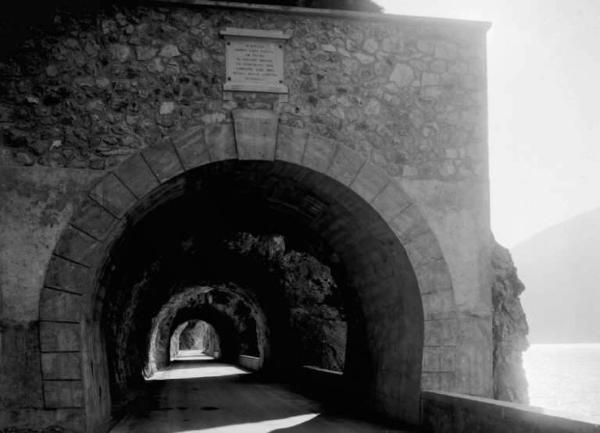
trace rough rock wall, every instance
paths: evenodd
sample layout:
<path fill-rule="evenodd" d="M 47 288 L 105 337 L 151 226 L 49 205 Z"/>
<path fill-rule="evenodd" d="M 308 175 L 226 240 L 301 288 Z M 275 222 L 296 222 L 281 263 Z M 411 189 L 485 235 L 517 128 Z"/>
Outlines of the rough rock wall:
<path fill-rule="evenodd" d="M 257 236 L 242 232 L 228 242 L 228 248 L 246 256 L 254 255 L 258 261 L 263 261 L 270 270 L 278 276 L 279 285 L 283 291 L 289 312 L 290 337 L 296 345 L 300 364 L 312 365 L 331 370 L 343 371 L 345 358 L 347 328 L 340 291 L 328 267 L 309 254 L 292 250 L 286 250 L 285 237 L 277 235 Z"/>
<path fill-rule="evenodd" d="M 528 403 L 527 382 L 522 363 L 522 352 L 528 348 L 527 336 L 528 332 L 528 324 L 519 297 L 525 288 L 523 284 L 519 279 L 509 251 L 497 243 L 492 254 L 492 264 L 494 275 L 494 280 L 492 290 L 494 313 L 493 324 L 494 352 L 494 398 L 501 400 Z"/>

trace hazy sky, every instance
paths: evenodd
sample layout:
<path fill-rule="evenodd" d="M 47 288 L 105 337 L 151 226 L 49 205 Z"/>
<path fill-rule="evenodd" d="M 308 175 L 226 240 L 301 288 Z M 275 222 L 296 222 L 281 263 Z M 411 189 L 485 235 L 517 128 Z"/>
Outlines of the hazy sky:
<path fill-rule="evenodd" d="M 389 13 L 492 21 L 492 27 L 488 34 L 488 75 L 492 228 L 499 242 L 510 247 L 547 227 L 586 211 L 600 206 L 600 18 L 600 0 L 375 0 Z"/>

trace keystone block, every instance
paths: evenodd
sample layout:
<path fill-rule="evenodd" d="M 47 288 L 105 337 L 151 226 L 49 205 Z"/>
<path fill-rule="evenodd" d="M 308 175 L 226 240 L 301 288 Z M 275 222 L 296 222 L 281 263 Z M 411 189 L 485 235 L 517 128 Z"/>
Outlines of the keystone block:
<path fill-rule="evenodd" d="M 261 160 L 273 160 L 275 157 L 275 150 L 277 138 L 278 114 L 268 110 L 252 110 L 240 109 L 233 111 L 233 116 L 238 154 L 240 159 Z"/>

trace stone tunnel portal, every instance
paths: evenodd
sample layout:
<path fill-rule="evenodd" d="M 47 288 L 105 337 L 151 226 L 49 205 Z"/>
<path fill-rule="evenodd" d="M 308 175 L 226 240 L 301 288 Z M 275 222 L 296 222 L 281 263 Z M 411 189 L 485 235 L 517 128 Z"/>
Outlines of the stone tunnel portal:
<path fill-rule="evenodd" d="M 191 170 L 156 188 L 133 209 L 115 240 L 99 275 L 98 306 L 92 324 L 106 345 L 107 366 L 98 366 L 90 385 L 99 389 L 100 403 L 108 413 L 111 399 L 103 390 L 109 385 L 113 405 L 119 405 L 143 384 L 142 370 L 148 374 L 169 364 L 169 341 L 178 326 L 196 317 L 211 323 L 220 335 L 222 358 L 234 362 L 241 353 L 256 351 L 263 371 L 286 376 L 304 364 L 342 371 L 356 402 L 370 405 L 370 410 L 406 420 L 418 409 L 423 345 L 423 312 L 418 284 L 407 255 L 393 231 L 370 205 L 342 184 L 312 170 L 285 162 L 223 161 Z"/>

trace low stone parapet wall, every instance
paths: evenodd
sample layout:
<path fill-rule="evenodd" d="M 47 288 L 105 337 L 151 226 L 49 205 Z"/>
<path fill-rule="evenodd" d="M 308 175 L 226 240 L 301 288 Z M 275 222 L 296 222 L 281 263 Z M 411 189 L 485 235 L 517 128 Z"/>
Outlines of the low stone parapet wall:
<path fill-rule="evenodd" d="M 240 355 L 238 359 L 238 363 L 243 367 L 249 370 L 254 371 L 259 371 L 262 366 L 262 362 L 260 358 L 258 357 L 247 355 Z"/>
<path fill-rule="evenodd" d="M 438 392 L 422 392 L 422 415 L 423 431 L 430 433 L 476 433 L 480 432 L 493 433 L 600 433 L 600 423 L 591 420 L 537 407 L 489 399 L 458 394 Z"/>

